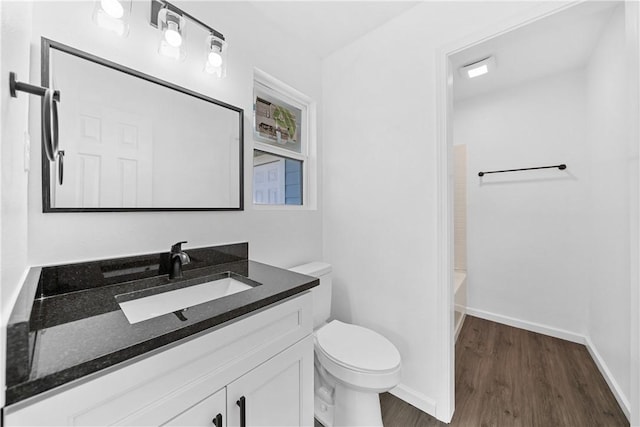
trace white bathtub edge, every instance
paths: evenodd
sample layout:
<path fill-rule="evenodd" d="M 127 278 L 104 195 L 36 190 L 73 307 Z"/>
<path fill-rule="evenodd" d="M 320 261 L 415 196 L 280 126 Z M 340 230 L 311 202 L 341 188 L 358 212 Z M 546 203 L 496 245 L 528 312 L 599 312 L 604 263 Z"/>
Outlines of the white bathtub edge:
<path fill-rule="evenodd" d="M 464 270 L 454 270 L 454 295 L 457 294 L 463 284 L 467 285 L 466 284 L 467 272 Z"/>

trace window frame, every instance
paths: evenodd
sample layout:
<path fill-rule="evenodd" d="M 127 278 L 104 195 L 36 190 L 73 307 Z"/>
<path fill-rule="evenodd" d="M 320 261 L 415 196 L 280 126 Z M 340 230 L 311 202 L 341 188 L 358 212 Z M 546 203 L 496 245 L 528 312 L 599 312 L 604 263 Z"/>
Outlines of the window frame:
<path fill-rule="evenodd" d="M 252 145 L 251 150 L 251 206 L 257 210 L 317 210 L 317 162 L 316 139 L 317 130 L 316 115 L 316 103 L 310 97 L 259 69 L 254 67 L 252 99 L 253 109 L 253 120 L 251 124 Z M 254 169 L 253 158 L 255 150 L 302 162 L 302 205 L 283 205 L 256 204 L 253 200 Z M 255 126 L 256 120 L 256 109 L 255 100 L 258 92 L 283 101 L 301 110 L 301 131 L 300 136 L 301 140 L 300 153 L 260 141 L 256 136 Z"/>

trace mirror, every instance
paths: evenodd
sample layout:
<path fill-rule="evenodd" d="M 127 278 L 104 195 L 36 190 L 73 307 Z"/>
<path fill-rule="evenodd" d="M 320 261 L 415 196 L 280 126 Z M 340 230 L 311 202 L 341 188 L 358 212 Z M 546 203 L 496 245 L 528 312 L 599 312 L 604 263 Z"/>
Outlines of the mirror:
<path fill-rule="evenodd" d="M 44 38 L 42 42 L 42 85 L 61 91 L 58 107 L 59 127 L 59 150 L 64 151 L 64 159 L 51 164 L 43 154 L 43 212 L 239 210 L 243 210 L 243 110 L 197 93 Z"/>

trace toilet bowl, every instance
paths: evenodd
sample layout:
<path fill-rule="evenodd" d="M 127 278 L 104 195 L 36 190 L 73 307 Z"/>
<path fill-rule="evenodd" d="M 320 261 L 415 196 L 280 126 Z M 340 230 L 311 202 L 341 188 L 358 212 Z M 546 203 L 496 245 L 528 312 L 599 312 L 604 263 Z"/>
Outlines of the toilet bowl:
<path fill-rule="evenodd" d="M 292 271 L 320 278 L 320 285 L 312 290 L 314 317 L 314 410 L 315 418 L 326 427 L 343 426 L 382 426 L 379 398 L 379 393 L 390 390 L 400 382 L 401 358 L 397 349 L 388 339 L 376 332 L 369 329 L 335 320 L 325 323 L 329 316 L 331 296 L 331 266 L 325 263 L 316 262 L 292 268 Z"/>

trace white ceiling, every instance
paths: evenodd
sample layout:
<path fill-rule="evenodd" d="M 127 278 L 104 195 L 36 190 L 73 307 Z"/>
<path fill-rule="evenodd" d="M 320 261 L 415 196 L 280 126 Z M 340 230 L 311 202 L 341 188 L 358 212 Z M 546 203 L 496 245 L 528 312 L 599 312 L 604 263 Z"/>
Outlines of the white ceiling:
<path fill-rule="evenodd" d="M 388 1 L 259 1 L 249 1 L 265 19 L 271 22 L 300 41 L 319 57 L 323 58 L 344 46 L 348 45 L 368 32 L 401 14 L 420 2 L 399 0 Z"/>
<path fill-rule="evenodd" d="M 597 2 L 584 3 L 467 49 L 452 56 L 451 61 L 454 73 L 454 97 L 456 101 L 517 85 L 523 82 L 536 79 L 563 71 L 583 66 L 586 64 L 604 27 L 614 8 L 622 3 L 609 1 Z M 495 57 L 496 65 L 495 70 L 487 74 L 471 79 L 462 78 L 458 71 L 461 66 L 475 62 L 491 55 Z"/>

